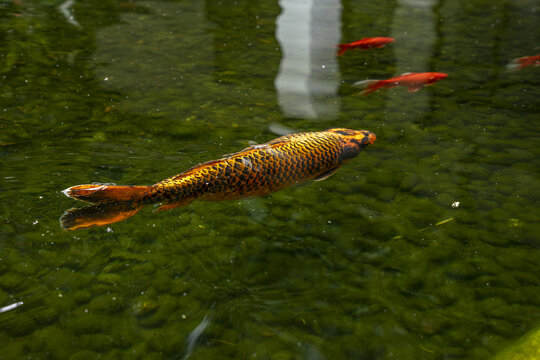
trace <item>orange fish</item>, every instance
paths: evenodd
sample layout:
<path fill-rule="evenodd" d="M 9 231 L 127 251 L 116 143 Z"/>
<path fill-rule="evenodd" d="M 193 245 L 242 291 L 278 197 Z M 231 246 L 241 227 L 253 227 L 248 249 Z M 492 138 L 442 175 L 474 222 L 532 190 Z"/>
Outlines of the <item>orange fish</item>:
<path fill-rule="evenodd" d="M 392 88 L 398 86 L 407 86 L 409 92 L 416 92 L 425 86 L 430 85 L 438 81 L 447 77 L 448 75 L 444 73 L 429 72 L 427 73 L 405 73 L 397 77 L 384 80 L 364 80 L 355 83 L 351 86 L 365 89 L 359 94 L 366 95 L 379 89 L 384 88 Z"/>
<path fill-rule="evenodd" d="M 378 48 L 383 48 L 386 44 L 391 43 L 395 41 L 395 39 L 387 37 L 374 37 L 372 38 L 364 38 L 360 40 L 351 43 L 345 44 L 338 44 L 339 50 L 337 55 L 339 56 L 349 49 L 359 48 L 363 49 Z"/>
<path fill-rule="evenodd" d="M 511 61 L 507 66 L 507 70 L 509 71 L 513 71 L 521 69 L 528 66 L 540 66 L 540 55 L 535 55 L 537 56 L 529 56 L 517 58 Z"/>
<path fill-rule="evenodd" d="M 196 166 L 184 172 L 150 186 L 119 186 L 108 184 L 77 185 L 62 191 L 66 196 L 95 204 L 91 206 L 68 210 L 60 220 L 62 227 L 70 230 L 97 225 L 105 225 L 123 220 L 137 213 L 142 206 L 157 203 L 164 204 L 157 210 L 164 210 L 186 205 L 196 200 L 210 201 L 234 199 L 265 195 L 292 185 L 312 179 L 323 180 L 330 176 L 344 163 L 357 155 L 377 138 L 371 131 L 336 128 L 324 131 L 292 134 L 283 136 L 264 144 L 251 146 L 239 152 L 227 155 L 222 159 L 210 161 Z"/>

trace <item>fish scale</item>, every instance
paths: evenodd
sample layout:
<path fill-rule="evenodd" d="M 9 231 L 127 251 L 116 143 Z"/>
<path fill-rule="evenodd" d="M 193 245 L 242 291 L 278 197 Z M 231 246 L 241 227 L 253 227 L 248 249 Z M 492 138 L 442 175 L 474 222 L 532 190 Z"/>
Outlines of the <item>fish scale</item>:
<path fill-rule="evenodd" d="M 164 180 L 154 185 L 154 189 L 143 199 L 145 203 L 161 201 L 173 202 L 178 201 L 183 205 L 197 199 L 209 201 L 214 200 L 221 200 L 264 195 L 294 184 L 314 178 L 340 165 L 342 161 L 341 156 L 343 142 L 342 135 L 330 131 L 320 132 L 302 133 L 284 136 L 262 145 L 248 148 L 219 160 L 201 164 L 183 173 Z"/>

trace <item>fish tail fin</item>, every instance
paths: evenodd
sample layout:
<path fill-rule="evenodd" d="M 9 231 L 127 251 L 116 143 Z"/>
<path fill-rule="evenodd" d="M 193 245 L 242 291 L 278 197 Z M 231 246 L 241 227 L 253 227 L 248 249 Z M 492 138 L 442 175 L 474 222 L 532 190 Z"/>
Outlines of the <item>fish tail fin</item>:
<path fill-rule="evenodd" d="M 508 64 L 506 66 L 507 71 L 515 71 L 520 69 L 523 67 L 521 62 L 519 58 L 513 60 Z"/>
<path fill-rule="evenodd" d="M 118 222 L 126 219 L 136 214 L 142 206 L 135 205 L 123 202 L 125 203 L 108 203 L 88 206 L 81 208 L 74 208 L 66 211 L 60 219 L 60 225 L 67 230 L 75 230 L 95 226 L 102 226 Z"/>
<path fill-rule="evenodd" d="M 340 44 L 338 45 L 339 49 L 337 55 L 338 56 L 340 56 L 347 51 L 350 47 L 350 45 L 348 44 Z"/>
<path fill-rule="evenodd" d="M 76 199 L 96 204 L 118 203 L 127 202 L 139 201 L 143 199 L 144 195 L 148 194 L 152 186 L 128 186 L 106 185 L 93 185 L 87 184 L 85 185 L 78 185 L 70 187 L 62 191 L 67 196 Z"/>
<path fill-rule="evenodd" d="M 375 91 L 384 86 L 384 82 L 381 80 L 372 80 L 368 79 L 368 80 L 359 81 L 351 85 L 356 88 L 365 89 L 359 94 L 363 95 L 366 95 L 370 93 Z"/>

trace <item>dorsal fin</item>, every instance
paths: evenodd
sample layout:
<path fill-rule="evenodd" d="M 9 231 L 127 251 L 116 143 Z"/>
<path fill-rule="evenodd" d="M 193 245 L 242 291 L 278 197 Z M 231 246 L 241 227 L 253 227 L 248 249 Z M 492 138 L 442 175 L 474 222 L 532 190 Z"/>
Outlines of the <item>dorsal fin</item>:
<path fill-rule="evenodd" d="M 197 171 L 201 170 L 206 167 L 208 167 L 216 163 L 220 162 L 224 160 L 224 158 L 221 159 L 208 161 L 194 166 L 185 171 L 170 178 L 164 180 L 161 182 L 168 180 L 176 180 L 194 173 Z"/>
<path fill-rule="evenodd" d="M 241 155 L 245 155 L 252 151 L 267 148 L 273 149 L 289 142 L 292 138 L 299 137 L 299 135 L 303 135 L 303 133 L 298 133 L 294 134 L 290 134 L 279 137 L 268 142 L 267 143 L 252 145 L 244 149 L 237 152 L 231 153 L 224 155 L 222 159 L 226 159 L 235 156 Z"/>

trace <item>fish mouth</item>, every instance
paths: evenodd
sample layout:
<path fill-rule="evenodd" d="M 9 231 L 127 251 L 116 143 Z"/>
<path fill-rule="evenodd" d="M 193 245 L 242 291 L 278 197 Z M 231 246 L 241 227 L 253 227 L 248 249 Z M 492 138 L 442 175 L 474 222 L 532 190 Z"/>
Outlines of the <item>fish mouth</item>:
<path fill-rule="evenodd" d="M 375 134 L 370 132 L 368 135 L 368 139 L 369 143 L 373 145 L 376 139 L 376 135 Z"/>
<path fill-rule="evenodd" d="M 360 142 L 365 146 L 366 146 L 369 144 L 373 144 L 376 139 L 376 135 L 374 133 L 365 130 L 360 133 L 362 133 L 362 137 Z"/>
<path fill-rule="evenodd" d="M 373 144 L 376 138 L 376 135 L 371 132 L 366 130 L 363 130 L 358 133 L 357 132 L 356 136 L 349 138 L 349 142 L 356 145 L 360 150 L 361 151 L 365 149 L 368 145 Z"/>

